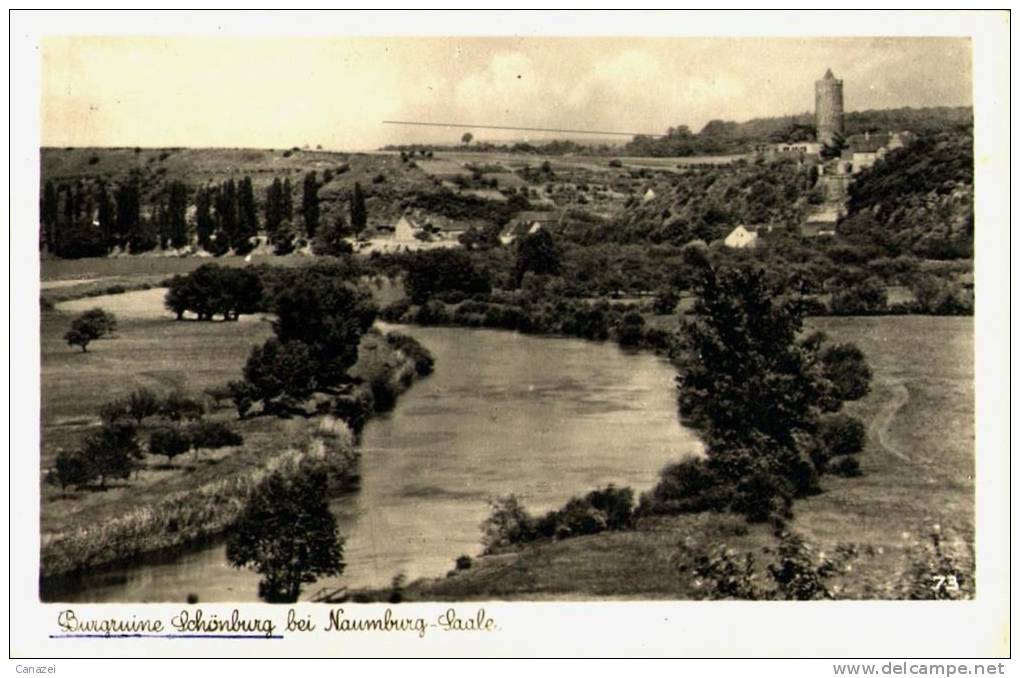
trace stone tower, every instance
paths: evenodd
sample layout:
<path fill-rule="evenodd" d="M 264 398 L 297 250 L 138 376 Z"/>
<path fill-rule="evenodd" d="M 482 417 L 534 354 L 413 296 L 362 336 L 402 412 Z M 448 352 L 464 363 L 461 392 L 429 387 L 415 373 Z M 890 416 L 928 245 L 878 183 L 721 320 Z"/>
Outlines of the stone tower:
<path fill-rule="evenodd" d="M 815 82 L 815 121 L 817 141 L 826 144 L 831 144 L 834 134 L 844 134 L 843 93 L 843 81 L 835 78 L 830 68 L 827 70 L 823 78 Z"/>

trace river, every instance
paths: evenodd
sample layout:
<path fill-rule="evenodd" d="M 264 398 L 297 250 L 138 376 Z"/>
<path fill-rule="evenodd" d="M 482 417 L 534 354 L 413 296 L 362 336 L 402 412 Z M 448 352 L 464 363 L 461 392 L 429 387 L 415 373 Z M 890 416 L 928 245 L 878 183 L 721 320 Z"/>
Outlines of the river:
<path fill-rule="evenodd" d="M 513 491 L 533 513 L 561 506 L 567 499 L 610 482 L 640 491 L 650 488 L 664 463 L 698 451 L 701 443 L 677 422 L 673 368 L 664 360 L 648 353 L 627 352 L 612 344 L 565 338 L 536 337 L 491 330 L 397 326 L 400 331 L 414 336 L 432 351 L 436 359 L 436 371 L 402 395 L 394 411 L 370 421 L 363 435 L 360 489 L 331 503 L 344 537 L 346 570 L 340 579 L 322 580 L 305 588 L 304 598 L 324 587 L 347 586 L 351 588 L 385 586 L 399 573 L 410 579 L 445 575 L 458 555 L 480 552 L 480 524 L 489 513 L 488 500 Z M 74 583 L 74 593 L 58 594 L 60 600 L 98 602 L 177 602 L 194 593 L 201 602 L 256 601 L 258 575 L 228 567 L 222 540 L 181 554 L 149 557 L 136 565 L 87 575 Z"/>

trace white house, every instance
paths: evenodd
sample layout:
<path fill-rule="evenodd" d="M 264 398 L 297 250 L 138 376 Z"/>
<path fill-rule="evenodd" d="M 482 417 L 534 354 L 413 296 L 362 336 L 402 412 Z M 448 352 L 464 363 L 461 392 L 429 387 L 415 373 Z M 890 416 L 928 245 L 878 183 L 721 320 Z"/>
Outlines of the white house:
<path fill-rule="evenodd" d="M 648 188 L 643 197 L 643 202 L 648 202 L 656 198 L 656 193 L 652 188 Z"/>
<path fill-rule="evenodd" d="M 724 240 L 724 245 L 728 247 L 737 249 L 752 248 L 756 246 L 758 238 L 757 232 L 749 230 L 742 225 L 738 225 Z"/>
<path fill-rule="evenodd" d="M 403 215 L 394 226 L 394 241 L 402 243 L 416 243 L 420 241 L 416 234 L 422 232 L 422 227 L 410 217 Z"/>

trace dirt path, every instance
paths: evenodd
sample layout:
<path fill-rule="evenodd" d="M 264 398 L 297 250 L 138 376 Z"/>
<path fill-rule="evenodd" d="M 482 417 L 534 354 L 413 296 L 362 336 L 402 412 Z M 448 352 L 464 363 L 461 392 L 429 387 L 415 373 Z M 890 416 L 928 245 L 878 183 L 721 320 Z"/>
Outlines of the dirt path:
<path fill-rule="evenodd" d="M 883 450 L 903 461 L 910 462 L 914 461 L 894 444 L 890 436 L 891 425 L 899 411 L 910 399 L 909 392 L 902 379 L 892 378 L 885 381 L 883 385 L 888 387 L 891 391 L 891 396 L 882 409 L 872 422 L 869 428 L 869 436 L 876 441 Z"/>

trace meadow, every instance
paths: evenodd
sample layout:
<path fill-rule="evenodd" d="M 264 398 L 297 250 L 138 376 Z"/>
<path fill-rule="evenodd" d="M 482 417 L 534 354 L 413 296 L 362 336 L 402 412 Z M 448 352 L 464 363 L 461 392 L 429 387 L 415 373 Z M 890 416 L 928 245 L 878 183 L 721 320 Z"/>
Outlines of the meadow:
<path fill-rule="evenodd" d="M 837 582 L 843 598 L 892 598 L 902 596 L 901 580 L 926 532 L 937 524 L 957 551 L 972 552 L 974 540 L 974 411 L 972 318 L 914 317 L 809 318 L 808 326 L 827 332 L 834 341 L 854 341 L 866 354 L 875 374 L 870 395 L 846 408 L 868 426 L 867 445 L 859 457 L 864 476 L 856 478 L 824 477 L 822 494 L 796 502 L 790 527 L 803 535 L 817 551 L 832 553 L 838 543 L 855 543 L 871 549 L 854 564 L 853 574 Z M 739 553 L 752 551 L 761 563 L 763 547 L 775 546 L 768 525 L 749 525 L 736 516 L 705 513 L 644 519 L 635 530 L 600 534 L 538 544 L 519 551 L 476 559 L 472 567 L 443 579 L 416 581 L 404 591 L 408 600 L 651 598 L 697 598 L 701 594 L 697 580 L 676 570 L 677 544 L 689 538 L 702 545 L 725 544 Z M 370 599 L 382 592 L 364 592 Z"/>
<path fill-rule="evenodd" d="M 240 322 L 176 321 L 161 309 L 161 287 L 96 299 L 86 298 L 65 302 L 41 314 L 41 437 L 40 466 L 42 569 L 45 576 L 132 558 L 141 553 L 182 545 L 223 531 L 240 509 L 247 492 L 264 473 L 302 452 L 313 440 L 321 417 L 284 419 L 262 415 L 239 420 L 230 400 L 217 402 L 203 392 L 239 378 L 251 347 L 272 336 L 271 317 L 245 315 Z M 243 446 L 189 452 L 168 463 L 165 457 L 147 455 L 128 479 L 108 483 L 104 491 L 93 488 L 62 490 L 44 479 L 61 449 L 73 449 L 100 425 L 99 406 L 141 387 L 164 394 L 177 389 L 205 400 L 207 420 L 224 422 L 244 437 Z M 352 374 L 368 379 L 383 372 L 398 380 L 412 363 L 376 332 L 363 336 L 359 361 Z M 97 305 L 115 312 L 119 326 L 112 336 L 90 343 L 88 353 L 66 344 L 62 337 L 75 313 Z M 341 473 L 356 475 L 353 457 L 342 459 Z M 144 443 L 153 425 L 142 425 L 139 436 Z"/>

